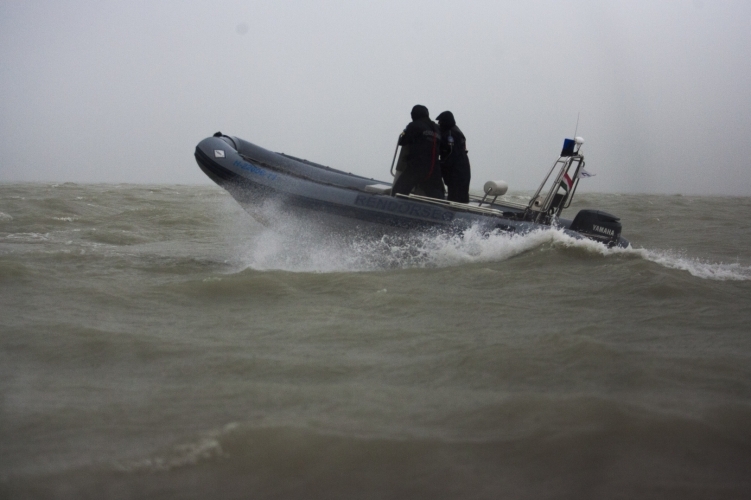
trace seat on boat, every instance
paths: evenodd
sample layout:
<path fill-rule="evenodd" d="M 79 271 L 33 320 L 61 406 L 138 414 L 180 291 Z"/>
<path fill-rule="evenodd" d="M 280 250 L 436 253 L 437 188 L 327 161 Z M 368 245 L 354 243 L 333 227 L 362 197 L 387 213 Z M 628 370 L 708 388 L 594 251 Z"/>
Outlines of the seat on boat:
<path fill-rule="evenodd" d="M 391 194 L 392 186 L 383 184 L 370 184 L 372 185 L 367 185 L 363 188 L 367 192 L 377 194 Z"/>

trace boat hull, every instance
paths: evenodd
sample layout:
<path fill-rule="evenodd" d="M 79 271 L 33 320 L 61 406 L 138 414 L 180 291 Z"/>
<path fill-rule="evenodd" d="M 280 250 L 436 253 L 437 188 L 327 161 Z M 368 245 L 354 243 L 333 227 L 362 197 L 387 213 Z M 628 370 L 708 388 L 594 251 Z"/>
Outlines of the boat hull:
<path fill-rule="evenodd" d="M 351 231 L 381 234 L 404 230 L 460 232 L 474 226 L 485 232 L 500 230 L 509 233 L 524 234 L 537 229 L 550 229 L 545 225 L 513 218 L 516 214 L 509 212 L 504 216 L 502 210 L 488 210 L 412 197 L 395 197 L 376 191 L 391 184 L 344 172 L 286 155 L 272 152 L 235 137 L 215 136 L 202 140 L 196 148 L 195 157 L 199 166 L 209 178 L 228 191 L 246 211 L 265 224 L 273 224 L 276 219 L 289 218 L 331 227 L 338 231 Z M 583 238 L 580 233 L 564 229 L 567 221 L 563 221 L 563 231 L 576 238 Z"/>

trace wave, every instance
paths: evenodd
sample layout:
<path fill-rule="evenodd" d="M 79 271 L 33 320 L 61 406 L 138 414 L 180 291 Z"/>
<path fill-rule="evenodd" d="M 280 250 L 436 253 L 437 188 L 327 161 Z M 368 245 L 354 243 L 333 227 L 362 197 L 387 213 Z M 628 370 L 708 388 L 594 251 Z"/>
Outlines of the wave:
<path fill-rule="evenodd" d="M 233 423 L 143 459 L 90 466 L 49 474 L 17 476 L 0 485 L 0 491 L 10 498 L 343 498 L 627 498 L 654 497 L 657 491 L 660 498 L 747 498 L 751 488 L 744 465 L 748 461 L 747 426 L 727 432 L 723 427 L 679 415 L 648 412 L 623 404 L 578 398 L 560 408 L 579 423 L 562 426 L 555 407 L 545 414 L 553 429 L 520 436 L 502 436 L 495 439 L 445 439 L 425 436 L 400 438 L 330 433 L 308 428 L 266 427 Z M 722 416 L 748 421 L 748 412 L 737 408 L 729 408 L 707 417 Z M 501 426 L 508 413 L 499 413 L 495 419 Z"/>
<path fill-rule="evenodd" d="M 573 247 L 606 257 L 623 256 L 636 257 L 659 265 L 669 269 L 685 271 L 695 277 L 706 279 L 724 281 L 751 281 L 751 266 L 745 266 L 738 263 L 717 263 L 698 258 L 687 257 L 674 250 L 654 250 L 643 248 L 635 248 L 631 245 L 627 248 L 609 248 L 597 242 L 590 240 L 580 240 L 567 236 L 561 231 L 550 231 L 555 233 L 555 243 L 560 246 Z"/>
<path fill-rule="evenodd" d="M 744 266 L 739 263 L 715 263 L 696 258 L 682 257 L 671 251 L 660 251 L 644 249 L 631 249 L 632 252 L 644 259 L 670 269 L 685 271 L 698 278 L 723 281 L 747 281 L 751 280 L 751 266 Z"/>
<path fill-rule="evenodd" d="M 294 272 L 354 272 L 412 268 L 431 268 L 455 266 L 464 264 L 505 260 L 533 249 L 551 241 L 551 235 L 541 231 L 522 236 L 499 233 L 485 234 L 474 228 L 459 235 L 417 233 L 413 235 L 386 235 L 376 238 L 366 235 L 356 236 L 352 238 L 324 233 L 316 235 L 298 233 L 291 238 L 283 232 L 267 229 L 256 235 L 242 255 L 242 260 L 246 266 L 255 270 L 280 270 Z"/>
<path fill-rule="evenodd" d="M 115 469 L 122 472 L 135 472 L 139 471 L 160 472 L 193 465 L 203 462 L 228 457 L 222 446 L 221 441 L 225 439 L 238 427 L 238 423 L 229 423 L 222 428 L 207 432 L 193 439 L 176 445 L 161 452 L 145 458 L 127 461 L 120 461 L 113 464 Z"/>
<path fill-rule="evenodd" d="M 265 228 L 250 241 L 244 242 L 239 252 L 243 267 L 261 271 L 279 270 L 293 272 L 361 272 L 415 268 L 443 268 L 470 264 L 503 261 L 545 247 L 566 251 L 573 250 L 607 258 L 639 258 L 667 268 L 687 272 L 696 278 L 724 281 L 751 281 L 751 267 L 736 263 L 712 262 L 698 258 L 687 257 L 676 251 L 639 248 L 610 248 L 596 241 L 571 237 L 561 230 L 551 229 L 539 230 L 523 235 L 496 232 L 488 233 L 474 226 L 461 234 L 417 233 L 410 235 L 390 235 L 374 238 L 366 235 L 347 237 L 295 225 L 294 229 L 287 227 L 281 230 Z"/>
<path fill-rule="evenodd" d="M 663 491 L 661 497 L 686 498 L 689 491 L 713 492 L 709 496 L 744 498 L 750 486 L 743 467 L 736 465 L 748 461 L 748 409 L 738 405 L 718 407 L 697 418 L 676 412 L 655 411 L 609 399 L 580 396 L 561 398 L 539 396 L 531 399 L 513 400 L 488 410 L 488 418 L 501 430 L 495 437 L 453 438 L 438 435 L 400 436 L 369 435 L 365 433 L 333 432 L 308 427 L 260 426 L 247 423 L 232 423 L 140 460 L 114 464 L 120 480 L 149 485 L 149 491 L 167 487 L 185 493 L 184 486 L 215 489 L 217 477 L 236 489 L 252 490 L 259 498 L 278 497 L 281 486 L 289 498 L 366 498 L 383 489 L 382 478 L 387 477 L 400 498 L 441 498 L 472 497 L 503 498 L 510 488 L 526 492 L 521 498 L 581 497 L 581 489 L 594 480 L 599 482 L 600 497 L 617 497 L 628 486 L 628 497 L 639 497 L 640 488 Z M 517 422 L 533 422 L 536 429 L 520 433 L 513 432 Z M 547 478 L 538 490 L 532 486 L 541 475 Z M 560 495 L 562 486 L 571 495 Z"/>
<path fill-rule="evenodd" d="M 691 252 L 699 252 L 694 244 L 668 236 L 658 239 L 673 251 L 644 248 L 610 249 L 594 241 L 575 239 L 558 230 L 542 230 L 519 236 L 499 232 L 488 234 L 476 227 L 455 235 L 428 232 L 393 234 L 377 237 L 370 234 L 332 231 L 293 217 L 285 218 L 282 208 L 271 204 L 261 209 L 261 216 L 274 224 L 270 228 L 259 226 L 225 193 L 209 188 L 182 189 L 154 186 L 80 186 L 69 184 L 56 188 L 48 186 L 5 187 L 7 207 L 0 211 L 0 244 L 37 244 L 35 248 L 70 253 L 72 245 L 88 255 L 93 247 L 106 254 L 135 253 L 142 257 L 156 253 L 160 263 L 164 253 L 195 256 L 197 252 L 203 261 L 230 264 L 232 271 L 243 270 L 326 273 L 347 272 L 365 272 L 417 268 L 443 268 L 504 261 L 537 251 L 550 249 L 563 257 L 579 254 L 616 261 L 638 259 L 701 279 L 717 281 L 751 281 L 751 272 L 743 241 L 737 242 L 725 254 L 741 253 L 739 262 L 718 262 L 705 254 L 692 256 Z M 625 211 L 667 198 L 632 197 L 630 202 L 618 201 Z M 587 195 L 594 204 L 612 204 L 612 195 Z M 681 220 L 692 220 L 692 212 L 681 215 Z M 683 234 L 685 228 L 674 227 L 674 232 Z M 714 201 L 702 198 L 702 206 Z"/>

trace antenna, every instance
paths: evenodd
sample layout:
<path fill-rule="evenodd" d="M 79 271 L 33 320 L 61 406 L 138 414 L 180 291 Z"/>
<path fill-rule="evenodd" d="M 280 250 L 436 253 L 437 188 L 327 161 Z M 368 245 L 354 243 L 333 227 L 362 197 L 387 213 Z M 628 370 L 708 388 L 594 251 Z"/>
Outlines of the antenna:
<path fill-rule="evenodd" d="M 576 137 L 576 132 L 578 131 L 578 127 L 580 111 L 579 113 L 578 111 L 577 116 L 577 120 L 576 125 L 575 132 L 573 136 L 574 140 Z"/>

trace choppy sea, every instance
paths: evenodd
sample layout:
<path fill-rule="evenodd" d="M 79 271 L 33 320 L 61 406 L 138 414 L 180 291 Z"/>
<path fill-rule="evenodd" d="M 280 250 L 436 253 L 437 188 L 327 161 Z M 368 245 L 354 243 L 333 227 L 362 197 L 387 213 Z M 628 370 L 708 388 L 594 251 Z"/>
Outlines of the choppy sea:
<path fill-rule="evenodd" d="M 306 226 L 266 227 L 254 221 L 218 186 L 192 186 L 1 184 L 0 189 L 0 498 L 111 499 L 149 498 L 226 499 L 464 499 L 751 498 L 751 198 L 580 194 L 571 210 L 594 207 L 619 215 L 631 248 L 611 249 L 550 231 L 510 237 L 505 235 L 418 236 L 406 242 L 390 238 L 344 238 Z"/>

